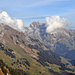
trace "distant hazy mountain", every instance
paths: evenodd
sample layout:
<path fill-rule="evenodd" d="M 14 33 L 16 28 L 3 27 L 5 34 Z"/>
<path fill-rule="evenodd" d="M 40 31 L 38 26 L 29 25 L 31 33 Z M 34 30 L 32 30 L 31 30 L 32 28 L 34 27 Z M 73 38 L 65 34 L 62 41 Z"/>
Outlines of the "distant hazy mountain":
<path fill-rule="evenodd" d="M 63 28 L 59 28 L 50 33 L 47 33 L 46 30 L 46 25 L 43 23 L 37 22 L 33 22 L 32 25 L 31 23 L 29 27 L 25 29 L 27 34 L 31 37 L 38 39 L 39 41 L 45 45 L 51 50 L 56 53 L 68 59 L 74 60 L 75 58 L 75 30 L 71 30 Z"/>

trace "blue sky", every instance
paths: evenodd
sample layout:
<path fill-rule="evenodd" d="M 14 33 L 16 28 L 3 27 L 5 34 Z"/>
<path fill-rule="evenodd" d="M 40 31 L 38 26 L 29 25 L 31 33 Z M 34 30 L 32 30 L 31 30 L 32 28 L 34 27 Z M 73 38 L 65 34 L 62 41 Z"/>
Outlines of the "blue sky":
<path fill-rule="evenodd" d="M 0 10 L 6 11 L 12 18 L 16 17 L 17 18 L 22 19 L 24 24 L 27 26 L 31 23 L 31 22 L 36 21 L 44 22 L 45 18 L 45 17 L 49 16 L 53 16 L 60 15 L 58 16 L 66 18 L 70 21 L 68 22 L 71 22 L 71 26 L 69 27 L 74 28 L 75 28 L 75 0 L 0 0 Z"/>

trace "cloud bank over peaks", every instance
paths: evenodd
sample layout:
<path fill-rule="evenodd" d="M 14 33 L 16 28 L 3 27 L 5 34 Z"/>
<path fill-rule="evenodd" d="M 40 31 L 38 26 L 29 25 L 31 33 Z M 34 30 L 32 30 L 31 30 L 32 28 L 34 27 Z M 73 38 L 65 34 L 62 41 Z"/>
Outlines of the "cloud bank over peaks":
<path fill-rule="evenodd" d="M 46 25 L 47 29 L 46 27 L 46 32 L 49 33 L 50 33 L 54 31 L 59 28 L 64 28 L 69 25 L 70 25 L 70 24 L 67 19 L 63 18 L 61 18 L 58 16 L 53 16 L 51 17 L 46 17 L 45 21 Z"/>
<path fill-rule="evenodd" d="M 25 32 L 24 31 L 24 27 L 23 23 L 21 19 L 15 19 L 17 18 L 12 19 L 7 13 L 8 12 L 3 11 L 1 12 L 0 13 L 0 24 L 8 25 L 13 28 L 19 31 Z"/>

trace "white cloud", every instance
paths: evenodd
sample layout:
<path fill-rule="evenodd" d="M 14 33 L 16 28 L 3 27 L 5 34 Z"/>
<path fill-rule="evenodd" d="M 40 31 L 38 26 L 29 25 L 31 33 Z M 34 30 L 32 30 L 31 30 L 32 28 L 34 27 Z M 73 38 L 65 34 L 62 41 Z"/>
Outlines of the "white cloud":
<path fill-rule="evenodd" d="M 11 19 L 11 17 L 4 11 L 3 10 L 0 14 L 0 24 L 4 23 L 2 24 L 7 25 L 8 25 L 13 28 L 20 31 L 24 32 L 24 27 L 23 23 L 21 19 L 15 19 L 17 18 Z"/>
<path fill-rule="evenodd" d="M 46 31 L 48 33 L 50 33 L 54 31 L 59 28 L 63 28 L 69 25 L 70 25 L 70 24 L 67 19 L 63 18 L 61 18 L 58 16 L 53 16 L 51 17 L 46 17 L 45 21 L 46 23 L 46 28 L 47 26 Z"/>

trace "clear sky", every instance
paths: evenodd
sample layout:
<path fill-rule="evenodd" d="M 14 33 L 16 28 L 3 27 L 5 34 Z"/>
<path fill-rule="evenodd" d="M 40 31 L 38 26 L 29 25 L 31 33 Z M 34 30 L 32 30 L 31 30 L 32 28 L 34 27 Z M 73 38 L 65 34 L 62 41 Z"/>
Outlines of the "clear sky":
<path fill-rule="evenodd" d="M 45 17 L 50 16 L 54 16 L 59 15 L 61 17 L 67 18 L 69 21 L 70 22 L 72 23 L 70 27 L 73 28 L 75 28 L 75 0 L 0 0 L 0 12 L 2 10 L 7 12 L 12 18 L 16 17 L 17 18 L 22 19 L 25 25 L 28 26 L 31 22 L 36 21 L 44 22 L 45 18 Z"/>

